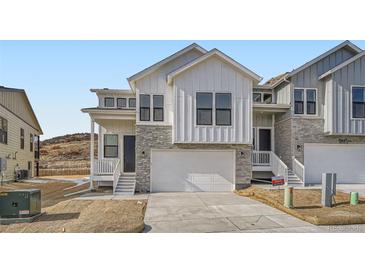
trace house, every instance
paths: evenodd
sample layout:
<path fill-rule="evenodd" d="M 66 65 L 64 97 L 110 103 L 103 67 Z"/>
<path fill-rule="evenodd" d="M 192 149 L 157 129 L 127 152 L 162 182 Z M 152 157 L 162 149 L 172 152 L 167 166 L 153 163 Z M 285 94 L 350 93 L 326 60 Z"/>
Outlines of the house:
<path fill-rule="evenodd" d="M 38 176 L 39 156 L 39 136 L 43 134 L 42 130 L 26 94 L 25 90 L 0 86 L 0 161 L 5 169 L 0 174 L 0 180 L 4 181 L 14 181 L 19 176 L 29 177 Z M 18 170 L 18 176 L 16 173 Z"/>
<path fill-rule="evenodd" d="M 275 77 L 260 86 L 261 77 L 254 72 L 217 49 L 206 50 L 195 43 L 128 78 L 131 90 L 92 89 L 99 99 L 99 107 L 81 109 L 91 117 L 91 134 L 95 129 L 95 123 L 99 124 L 98 159 L 92 159 L 92 179 L 100 185 L 112 186 L 115 193 L 175 191 L 230 191 L 241 188 L 250 183 L 252 179 L 264 179 L 276 175 L 284 176 L 285 181 L 291 184 L 312 184 L 321 182 L 321 172 L 336 172 L 341 183 L 365 183 L 365 172 L 359 167 L 365 161 L 365 82 L 364 53 L 350 41 L 346 41 L 295 70 Z M 91 156 L 95 150 L 91 144 Z"/>

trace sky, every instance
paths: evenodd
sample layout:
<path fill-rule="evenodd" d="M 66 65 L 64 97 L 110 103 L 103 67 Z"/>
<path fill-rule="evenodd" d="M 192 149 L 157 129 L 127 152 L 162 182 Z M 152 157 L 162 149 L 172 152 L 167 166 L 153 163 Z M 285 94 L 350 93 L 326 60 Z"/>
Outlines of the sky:
<path fill-rule="evenodd" d="M 25 89 L 35 112 L 44 132 L 42 140 L 65 134 L 90 131 L 90 121 L 87 114 L 81 113 L 80 108 L 97 106 L 97 98 L 95 94 L 90 92 L 90 88 L 116 88 L 125 89 L 129 88 L 126 78 L 155 63 L 194 42 L 209 50 L 213 48 L 217 48 L 237 61 L 264 78 L 263 82 L 278 74 L 294 69 L 344 41 L 0 41 L 0 85 L 8 87 Z M 351 41 L 361 48 L 365 50 L 365 41 Z"/>

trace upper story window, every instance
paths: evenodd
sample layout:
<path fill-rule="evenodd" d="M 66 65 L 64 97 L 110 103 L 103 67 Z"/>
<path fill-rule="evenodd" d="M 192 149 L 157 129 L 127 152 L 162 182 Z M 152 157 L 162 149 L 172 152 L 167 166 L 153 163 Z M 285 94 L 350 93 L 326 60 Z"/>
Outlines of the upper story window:
<path fill-rule="evenodd" d="M 117 98 L 117 108 L 126 108 L 127 106 L 127 99 L 125 98 Z"/>
<path fill-rule="evenodd" d="M 30 152 L 33 152 L 33 142 L 34 138 L 33 140 L 33 134 L 30 134 Z"/>
<path fill-rule="evenodd" d="M 24 149 L 25 144 L 24 135 L 24 129 L 22 128 L 20 128 L 20 148 L 23 149 Z"/>
<path fill-rule="evenodd" d="M 164 119 L 164 99 L 163 95 L 153 95 L 153 121 L 163 121 Z"/>
<path fill-rule="evenodd" d="M 196 95 L 196 103 L 197 113 L 196 111 L 197 119 L 197 125 L 212 125 L 212 113 L 213 101 L 213 97 L 212 93 L 202 92 L 197 92 Z"/>
<path fill-rule="evenodd" d="M 116 134 L 105 134 L 104 137 L 104 158 L 117 158 L 118 156 L 118 135 Z"/>
<path fill-rule="evenodd" d="M 352 118 L 365 118 L 365 87 L 352 87 Z"/>
<path fill-rule="evenodd" d="M 272 94 L 270 93 L 264 93 L 258 92 L 254 92 L 253 95 L 253 102 L 256 103 L 260 103 L 271 104 L 272 102 Z"/>
<path fill-rule="evenodd" d="M 8 123 L 6 119 L 1 117 L 0 118 L 0 143 L 5 144 L 7 144 L 8 134 Z"/>
<path fill-rule="evenodd" d="M 230 126 L 231 124 L 231 104 L 232 106 L 231 98 L 231 94 L 229 93 L 216 93 L 215 98 L 215 108 L 216 110 L 215 115 L 216 121 L 216 125 L 221 126 Z"/>
<path fill-rule="evenodd" d="M 136 106 L 136 98 L 129 98 L 129 108 L 135 108 Z"/>
<path fill-rule="evenodd" d="M 114 98 L 112 97 L 105 97 L 104 100 L 104 106 L 108 108 L 111 108 L 115 107 Z"/>
<path fill-rule="evenodd" d="M 317 109 L 317 90 L 315 89 L 309 89 L 311 88 L 305 89 L 298 88 L 294 89 L 294 112 L 295 114 L 306 115 L 316 115 Z"/>
<path fill-rule="evenodd" d="M 150 121 L 150 95 L 141 94 L 140 97 L 140 121 Z"/>

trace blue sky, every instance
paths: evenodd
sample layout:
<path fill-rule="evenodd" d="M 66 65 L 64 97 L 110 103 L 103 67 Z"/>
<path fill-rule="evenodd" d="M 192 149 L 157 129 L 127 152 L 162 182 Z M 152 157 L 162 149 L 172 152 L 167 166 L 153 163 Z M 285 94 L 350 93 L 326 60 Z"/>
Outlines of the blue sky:
<path fill-rule="evenodd" d="M 177 51 L 193 42 L 197 43 L 208 50 L 217 48 L 258 74 L 266 79 L 286 71 L 290 71 L 338 44 L 343 41 L 0 41 L 0 85 L 25 89 L 43 129 L 44 133 L 43 139 L 64 134 L 89 131 L 89 116 L 80 112 L 80 108 L 96 106 L 97 102 L 95 94 L 90 93 L 89 88 L 129 88 L 126 78 Z M 365 41 L 352 41 L 358 46 L 365 50 Z"/>

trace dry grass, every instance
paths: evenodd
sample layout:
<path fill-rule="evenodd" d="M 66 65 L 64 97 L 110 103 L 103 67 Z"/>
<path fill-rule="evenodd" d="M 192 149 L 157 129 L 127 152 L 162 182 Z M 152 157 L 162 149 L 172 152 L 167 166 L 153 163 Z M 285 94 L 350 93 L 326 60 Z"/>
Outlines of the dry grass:
<path fill-rule="evenodd" d="M 15 189 L 27 189 L 34 188 L 41 189 L 42 201 L 42 212 L 46 213 L 32 223 L 23 223 L 7 225 L 0 225 L 0 232 L 97 232 L 141 232 L 144 228 L 144 216 L 147 203 L 147 200 L 138 201 L 136 200 L 82 200 L 72 199 L 76 196 L 64 197 L 64 194 L 76 192 L 88 188 L 90 184 L 85 184 L 77 186 L 73 183 L 67 183 L 53 182 L 51 183 L 17 183 L 7 184 L 0 188 L 0 192 Z"/>
<path fill-rule="evenodd" d="M 322 207 L 321 202 L 321 189 L 294 189 L 293 198 L 294 208 L 290 209 L 283 207 L 284 195 L 284 190 L 265 189 L 258 187 L 252 186 L 248 188 L 237 192 L 240 195 L 248 197 L 260 201 L 285 212 L 310 223 L 317 225 L 336 225 L 359 224 L 365 224 L 365 198 L 361 197 L 358 205 L 352 207 L 349 203 L 349 194 L 337 191 L 337 194 L 334 198 L 333 208 Z"/>

